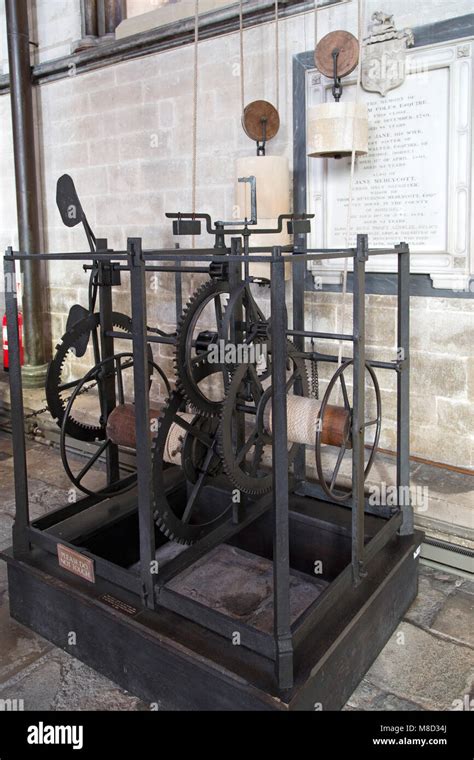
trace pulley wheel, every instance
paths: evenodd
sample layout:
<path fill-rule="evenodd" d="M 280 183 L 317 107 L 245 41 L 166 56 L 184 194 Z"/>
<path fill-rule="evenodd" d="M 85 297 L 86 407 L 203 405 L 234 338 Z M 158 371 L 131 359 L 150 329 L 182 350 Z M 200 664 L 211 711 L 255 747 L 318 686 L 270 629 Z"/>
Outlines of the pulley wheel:
<path fill-rule="evenodd" d="M 250 139 L 260 142 L 265 138 L 266 141 L 270 140 L 278 133 L 280 125 L 280 118 L 277 110 L 270 102 L 263 100 L 256 100 L 247 105 L 244 110 L 242 116 L 242 126 L 246 134 Z M 265 135 L 263 128 L 265 123 Z"/>
<path fill-rule="evenodd" d="M 333 52 L 336 48 L 339 52 L 337 62 L 337 73 L 338 77 L 343 77 L 348 75 L 356 68 L 359 58 L 359 43 L 356 37 L 347 31 L 341 30 L 337 30 L 326 35 L 320 40 L 315 49 L 314 58 L 317 69 L 325 76 L 332 79 L 334 74 Z"/>

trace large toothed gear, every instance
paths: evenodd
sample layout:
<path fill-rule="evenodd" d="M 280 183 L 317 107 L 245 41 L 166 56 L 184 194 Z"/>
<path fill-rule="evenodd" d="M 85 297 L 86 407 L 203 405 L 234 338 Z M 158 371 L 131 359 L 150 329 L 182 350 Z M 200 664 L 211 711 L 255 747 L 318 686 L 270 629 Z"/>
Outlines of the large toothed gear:
<path fill-rule="evenodd" d="M 224 383 L 228 382 L 227 369 L 218 364 L 209 364 L 206 360 L 206 353 L 198 353 L 193 345 L 195 327 L 199 319 L 208 305 L 215 301 L 216 305 L 216 323 L 221 317 L 221 298 L 229 293 L 229 285 L 225 282 L 210 280 L 202 285 L 192 296 L 185 309 L 178 323 L 176 339 L 175 365 L 177 380 L 177 386 L 193 409 L 205 416 L 216 416 L 220 410 L 221 400 L 211 399 L 200 385 L 202 381 L 219 372 L 225 372 Z"/>
<path fill-rule="evenodd" d="M 67 398 L 68 392 L 72 392 L 81 378 L 70 382 L 64 381 L 62 377 L 65 363 L 69 356 L 75 357 L 75 347 L 81 344 L 85 335 L 90 335 L 100 327 L 100 313 L 95 313 L 89 315 L 72 326 L 63 336 L 60 343 L 56 346 L 56 353 L 49 367 L 45 389 L 48 408 L 52 416 L 56 420 L 59 427 L 61 427 L 67 404 Z M 66 433 L 74 439 L 91 442 L 105 440 L 105 425 L 100 421 L 98 425 L 87 424 L 80 419 L 70 416 L 66 422 Z M 125 333 L 132 333 L 132 320 L 127 316 L 117 312 L 112 312 L 112 325 Z M 149 361 L 153 361 L 151 347 L 148 346 Z M 150 364 L 150 377 L 153 370 Z"/>
<path fill-rule="evenodd" d="M 224 471 L 233 485 L 245 494 L 260 495 L 269 492 L 272 487 L 272 472 L 262 465 L 265 446 L 271 446 L 272 438 L 267 429 L 267 417 L 271 402 L 271 346 L 269 346 L 267 372 L 259 373 L 255 365 L 251 363 L 240 365 L 235 371 L 222 407 L 218 436 L 218 445 Z M 309 396 L 309 383 L 304 359 L 297 356 L 294 344 L 288 342 L 288 368 L 287 377 L 288 393 L 298 390 L 301 395 Z M 288 463 L 291 464 L 298 449 L 298 444 L 292 444 L 288 450 Z M 239 439 L 239 415 L 243 416 Z"/>
<path fill-rule="evenodd" d="M 153 443 L 153 514 L 158 527 L 169 539 L 182 544 L 189 545 L 200 539 L 228 518 L 228 513 L 231 507 L 225 499 L 217 513 L 204 513 L 209 505 L 202 504 L 196 496 L 207 478 L 218 474 L 221 468 L 221 463 L 216 451 L 216 433 L 218 425 L 218 418 L 206 418 L 201 415 L 186 413 L 186 403 L 183 395 L 178 391 L 174 391 L 161 411 L 158 423 L 158 431 Z M 188 493 L 183 511 L 183 499 L 179 498 L 173 503 L 173 494 L 166 494 L 166 482 L 164 474 L 168 463 L 181 466 L 185 475 L 194 483 L 194 488 Z"/>
<path fill-rule="evenodd" d="M 231 325 L 237 303 L 241 302 L 244 315 L 241 325 L 244 332 L 240 340 L 248 345 L 266 341 L 268 334 L 268 322 L 251 295 L 245 283 L 231 293 L 229 282 L 211 280 L 202 285 L 194 294 L 185 309 L 178 325 L 175 360 L 175 364 L 178 386 L 191 406 L 202 415 L 212 417 L 220 414 L 222 402 L 234 370 L 236 366 L 229 364 L 211 363 L 207 361 L 208 351 L 199 349 L 196 343 L 196 325 L 209 305 L 215 301 L 216 339 L 230 340 Z M 209 377 L 218 373 L 222 374 L 221 398 L 211 398 L 201 383 Z M 216 396 L 216 385 L 214 381 L 213 391 Z M 209 340 L 213 333 L 208 333 Z"/>

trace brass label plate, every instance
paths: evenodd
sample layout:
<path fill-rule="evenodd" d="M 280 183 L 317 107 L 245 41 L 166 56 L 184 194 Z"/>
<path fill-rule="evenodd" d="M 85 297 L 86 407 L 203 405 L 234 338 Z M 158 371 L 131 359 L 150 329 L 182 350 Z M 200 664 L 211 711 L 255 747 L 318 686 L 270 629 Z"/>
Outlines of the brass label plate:
<path fill-rule="evenodd" d="M 59 565 L 63 568 L 72 573 L 92 583 L 95 583 L 94 561 L 93 560 L 70 548 L 60 544 L 57 544 L 57 553 Z"/>

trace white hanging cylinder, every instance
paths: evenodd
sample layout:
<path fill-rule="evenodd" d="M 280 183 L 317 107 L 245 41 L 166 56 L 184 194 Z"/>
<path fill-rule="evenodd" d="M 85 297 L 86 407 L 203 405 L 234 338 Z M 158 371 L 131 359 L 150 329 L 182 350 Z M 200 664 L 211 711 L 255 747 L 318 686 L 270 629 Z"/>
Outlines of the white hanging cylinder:
<path fill-rule="evenodd" d="M 237 178 L 255 176 L 257 192 L 257 213 L 260 227 L 260 220 L 275 218 L 284 213 L 289 213 L 290 201 L 290 180 L 288 159 L 280 156 L 253 156 L 236 159 L 236 200 L 238 218 L 251 217 L 251 195 L 249 183 L 238 183 Z"/>
<path fill-rule="evenodd" d="M 257 193 L 257 212 L 258 222 L 257 227 L 251 227 L 252 233 L 250 240 L 251 247 L 285 246 L 291 244 L 291 239 L 286 230 L 286 222 L 282 233 L 271 235 L 258 235 L 258 228 L 269 229 L 278 227 L 278 215 L 290 213 L 290 177 L 288 159 L 280 156 L 252 156 L 236 159 L 236 176 L 235 195 L 236 215 L 242 219 L 251 217 L 251 196 L 250 183 L 239 183 L 237 178 L 255 176 Z M 256 263 L 250 265 L 250 276 L 268 279 L 271 277 L 271 265 Z M 290 279 L 290 267 L 287 263 L 285 267 L 285 279 Z"/>
<path fill-rule="evenodd" d="M 356 155 L 365 155 L 368 151 L 368 113 L 366 104 L 351 102 L 329 102 L 316 105 L 308 109 L 308 156 L 326 158 L 351 156 L 353 149 Z"/>

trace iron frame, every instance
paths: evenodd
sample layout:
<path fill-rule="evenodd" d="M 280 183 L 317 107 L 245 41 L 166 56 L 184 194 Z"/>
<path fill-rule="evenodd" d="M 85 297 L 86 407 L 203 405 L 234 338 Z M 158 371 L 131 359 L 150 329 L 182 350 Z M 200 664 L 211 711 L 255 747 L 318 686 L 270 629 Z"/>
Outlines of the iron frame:
<path fill-rule="evenodd" d="M 234 620 L 170 590 L 165 584 L 217 545 L 229 540 L 270 509 L 273 515 L 274 622 L 273 636 L 245 626 L 245 647 L 275 661 L 276 684 L 283 694 L 292 688 L 294 659 L 298 650 L 315 631 L 325 612 L 363 582 L 367 564 L 398 534 L 413 535 L 412 505 L 405 503 L 393 512 L 380 510 L 386 525 L 366 543 L 364 539 L 365 514 L 370 512 L 364 495 L 364 427 L 361 423 L 364 404 L 365 370 L 365 264 L 370 255 L 393 255 L 394 249 L 369 250 L 367 235 L 358 235 L 356 248 L 337 250 L 308 249 L 301 236 L 294 247 L 273 247 L 270 257 L 251 247 L 246 255 L 234 241 L 225 251 L 225 260 L 236 266 L 258 261 L 271 265 L 273 420 L 273 492 L 255 501 L 248 500 L 251 510 L 234 511 L 226 523 L 175 559 L 162 578 L 152 572 L 155 549 L 151 450 L 149 446 L 147 348 L 148 341 L 169 342 L 160 336 L 146 334 L 146 274 L 171 261 L 178 287 L 177 312 L 179 307 L 183 262 L 222 262 L 224 253 L 211 249 L 144 251 L 140 238 L 129 238 L 126 251 L 101 250 L 92 253 L 34 254 L 35 260 L 97 261 L 104 272 L 117 266 L 130 272 L 133 334 L 128 337 L 133 341 L 137 453 L 137 490 L 125 494 L 88 496 L 31 522 L 29 510 L 22 384 L 17 324 L 18 310 L 15 281 L 15 262 L 29 260 L 33 256 L 8 249 L 4 260 L 7 321 L 10 346 L 10 376 L 16 508 L 12 549 L 14 559 L 25 560 L 35 546 L 55 555 L 58 542 L 79 549 L 60 529 L 65 520 L 76 522 L 76 530 L 95 511 L 106 523 L 117 507 L 125 513 L 136 497 L 138 505 L 140 556 L 140 573 L 126 569 L 90 552 L 82 552 L 94 561 L 97 575 L 140 597 L 142 605 L 150 610 L 167 609 L 225 636 L 230 636 L 236 625 Z M 304 351 L 304 339 L 313 335 L 335 337 L 329 333 L 313 333 L 304 329 L 304 271 L 308 260 L 332 257 L 353 257 L 355 277 L 352 335 L 338 336 L 354 344 L 353 383 L 354 392 L 353 493 L 348 509 L 352 509 L 352 541 L 351 562 L 292 625 L 290 618 L 290 565 L 289 522 L 291 493 L 317 494 L 314 484 L 307 480 L 304 451 L 301 446 L 291 478 L 288 472 L 286 390 L 287 335 L 294 337 L 298 350 Z M 397 486 L 409 486 L 409 247 L 403 242 L 394 248 L 398 255 L 398 337 L 403 357 L 391 363 L 371 361 L 372 366 L 397 372 Z M 112 307 L 111 285 L 99 288 L 102 350 L 108 355 L 113 354 L 115 333 L 109 324 Z M 293 330 L 286 324 L 284 267 L 289 259 L 293 264 Z M 117 480 L 117 461 L 113 453 L 108 465 L 109 481 Z M 337 361 L 337 357 L 317 354 L 318 361 Z M 109 410 L 113 408 L 114 398 L 106 398 Z"/>

